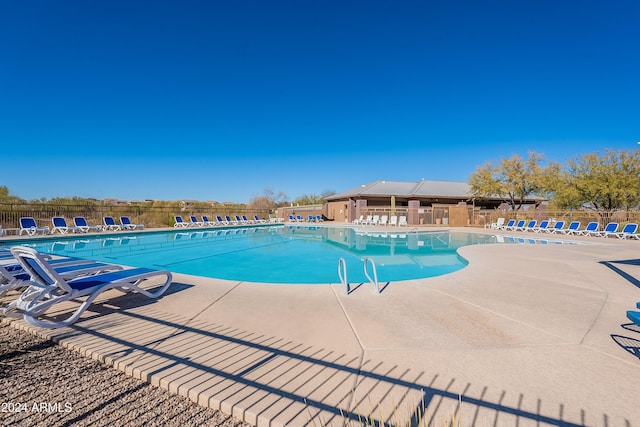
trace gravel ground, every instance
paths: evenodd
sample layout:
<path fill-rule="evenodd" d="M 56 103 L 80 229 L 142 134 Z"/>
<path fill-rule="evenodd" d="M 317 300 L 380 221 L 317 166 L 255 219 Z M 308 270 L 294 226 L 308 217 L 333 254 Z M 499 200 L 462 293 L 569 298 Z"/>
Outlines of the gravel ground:
<path fill-rule="evenodd" d="M 0 324 L 0 421 L 2 426 L 201 426 L 247 427 L 251 425 L 215 410 L 204 408 L 187 399 L 128 376 L 121 372 L 95 361 L 81 356 L 50 341 L 6 324 Z"/>

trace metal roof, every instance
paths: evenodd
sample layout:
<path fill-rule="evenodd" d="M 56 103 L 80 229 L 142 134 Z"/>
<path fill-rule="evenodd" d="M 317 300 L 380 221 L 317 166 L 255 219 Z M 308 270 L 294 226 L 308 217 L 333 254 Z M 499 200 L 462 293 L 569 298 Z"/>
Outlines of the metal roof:
<path fill-rule="evenodd" d="M 328 200 L 343 199 L 345 198 L 369 196 L 386 196 L 409 197 L 438 197 L 467 198 L 471 197 L 469 185 L 465 182 L 423 180 L 416 182 L 386 181 L 379 180 L 350 189 L 340 193 L 335 194 L 326 198 Z"/>

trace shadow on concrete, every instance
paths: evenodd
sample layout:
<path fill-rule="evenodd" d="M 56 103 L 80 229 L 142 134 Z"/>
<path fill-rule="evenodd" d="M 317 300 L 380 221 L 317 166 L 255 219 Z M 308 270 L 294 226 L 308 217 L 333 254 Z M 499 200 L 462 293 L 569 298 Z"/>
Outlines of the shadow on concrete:
<path fill-rule="evenodd" d="M 639 359 L 640 359 L 640 339 L 638 339 L 620 335 L 612 334 L 611 338 L 623 349 Z M 626 324 L 622 324 L 621 327 L 629 331 L 637 333 L 638 338 L 640 338 L 640 327 L 634 323 L 628 323 Z"/>
<path fill-rule="evenodd" d="M 236 415 L 251 423 L 275 419 L 283 425 L 349 425 L 353 423 L 381 427 L 400 425 L 438 425 L 448 418 L 445 408 L 465 406 L 465 424 L 486 423 L 490 417 L 494 425 L 513 425 L 534 423 L 555 426 L 585 426 L 585 411 L 581 410 L 582 420 L 567 421 L 563 415 L 564 404 L 551 417 L 548 406 L 542 414 L 542 401 L 533 402 L 520 395 L 516 405 L 502 403 L 512 397 L 502 390 L 498 399 L 484 397 L 492 391 L 485 386 L 479 397 L 470 394 L 471 383 L 467 383 L 462 393 L 450 391 L 457 379 L 441 378 L 439 374 L 410 371 L 383 361 L 361 360 L 361 355 L 346 355 L 322 348 L 314 348 L 275 337 L 260 335 L 198 320 L 190 320 L 171 315 L 160 316 L 149 307 L 131 311 L 131 301 L 128 297 L 118 309 L 108 308 L 118 301 L 111 299 L 94 310 L 99 318 L 83 319 L 54 337 L 58 342 L 81 334 L 84 342 L 82 351 L 86 354 L 101 354 L 100 360 L 122 369 L 134 365 L 142 379 L 187 396 L 195 402 Z M 628 352 L 637 351 L 640 341 L 627 339 L 623 343 Z"/>
<path fill-rule="evenodd" d="M 347 294 L 351 294 L 358 290 L 358 289 L 362 287 L 366 288 L 368 287 L 371 291 L 375 293 L 374 285 L 372 283 L 368 282 L 361 282 L 357 284 L 349 283 L 349 290 Z M 383 293 L 390 284 L 391 282 L 388 281 L 383 283 L 379 283 L 379 293 Z"/>
<path fill-rule="evenodd" d="M 640 340 L 624 336 L 612 334 L 611 337 L 620 347 L 634 356 L 640 359 Z"/>
<path fill-rule="evenodd" d="M 631 259 L 629 260 L 601 261 L 600 264 L 602 264 L 609 268 L 615 272 L 635 286 L 640 288 L 640 279 L 636 278 L 619 267 L 614 264 L 625 265 L 640 266 L 640 259 Z"/>

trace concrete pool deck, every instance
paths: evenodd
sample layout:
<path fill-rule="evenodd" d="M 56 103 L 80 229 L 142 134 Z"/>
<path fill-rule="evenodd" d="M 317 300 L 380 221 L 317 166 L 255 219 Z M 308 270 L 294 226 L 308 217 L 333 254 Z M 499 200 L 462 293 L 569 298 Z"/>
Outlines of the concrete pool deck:
<path fill-rule="evenodd" d="M 488 245 L 463 247 L 458 252 L 470 262 L 465 269 L 439 277 L 385 284 L 380 295 L 375 294 L 370 284 L 353 284 L 351 293 L 346 296 L 340 283 L 325 285 L 280 285 L 237 282 L 176 274 L 168 293 L 158 300 L 111 291 L 101 296 L 74 326 L 53 330 L 38 329 L 19 320 L 10 320 L 15 326 L 34 331 L 76 351 L 204 405 L 220 409 L 258 426 L 342 426 L 346 418 L 355 421 L 372 416 L 388 425 L 405 425 L 425 407 L 425 420 L 437 426 L 454 417 L 463 426 L 582 426 L 640 426 L 640 408 L 635 395 L 640 385 L 640 327 L 633 326 L 624 315 L 640 301 L 640 241 L 544 235 L 588 243 L 584 245 Z M 502 233 L 530 237 L 533 233 Z M 491 230 L 461 229 L 483 233 Z"/>

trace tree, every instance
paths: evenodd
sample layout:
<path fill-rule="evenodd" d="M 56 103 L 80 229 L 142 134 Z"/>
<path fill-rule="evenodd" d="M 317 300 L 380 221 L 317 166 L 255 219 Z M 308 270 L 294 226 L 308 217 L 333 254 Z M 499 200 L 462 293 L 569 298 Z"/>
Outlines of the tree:
<path fill-rule="evenodd" d="M 11 194 L 7 186 L 0 186 L 0 202 L 5 203 L 20 203 L 24 201 L 20 198 Z"/>
<path fill-rule="evenodd" d="M 299 205 L 311 205 L 320 204 L 324 203 L 324 199 L 329 196 L 335 194 L 335 191 L 331 190 L 324 190 L 320 195 L 314 194 L 303 195 L 295 199 L 292 203 Z"/>
<path fill-rule="evenodd" d="M 580 198 L 577 189 L 571 184 L 571 180 L 569 172 L 558 165 L 557 167 L 545 174 L 543 186 L 544 186 L 550 199 L 549 204 L 550 207 L 556 209 L 566 209 L 581 206 Z"/>
<path fill-rule="evenodd" d="M 502 158 L 497 166 L 489 162 L 482 166 L 478 167 L 469 180 L 470 189 L 473 196 L 477 198 L 483 198 L 498 197 L 510 205 L 512 210 L 519 210 L 527 199 L 536 198 L 543 198 L 546 193 L 549 176 L 558 167 L 553 163 L 545 168 L 541 167 L 542 155 L 534 152 L 529 152 L 526 161 L 516 154 L 510 158 Z"/>
<path fill-rule="evenodd" d="M 640 152 L 606 150 L 602 157 L 596 153 L 583 155 L 577 159 L 568 161 L 568 169 L 563 179 L 559 183 L 554 195 L 554 201 L 560 206 L 578 206 L 597 211 L 605 218 L 610 218 L 614 211 L 637 209 L 640 205 Z"/>
<path fill-rule="evenodd" d="M 281 192 L 276 193 L 275 191 L 268 187 L 264 189 L 264 195 L 252 198 L 247 205 L 248 209 L 253 211 L 270 212 L 274 210 L 278 207 L 286 203 L 287 197 L 285 193 Z"/>

